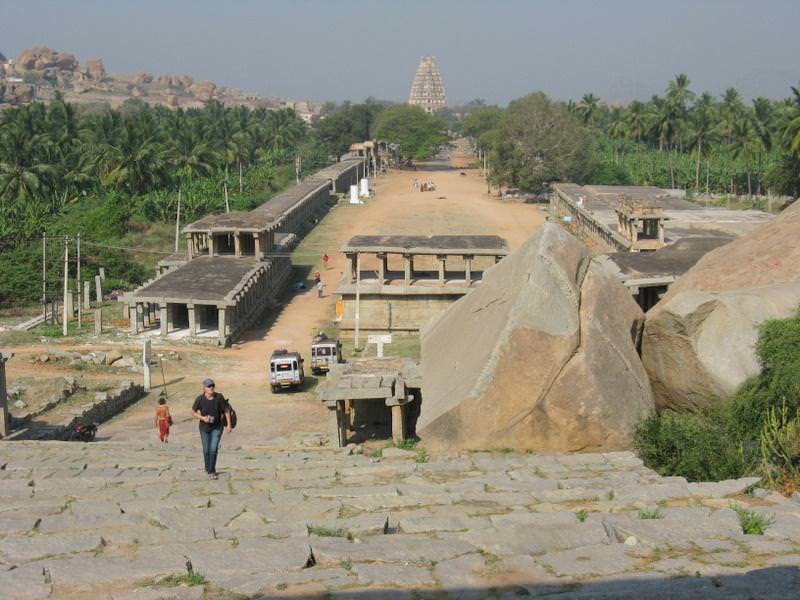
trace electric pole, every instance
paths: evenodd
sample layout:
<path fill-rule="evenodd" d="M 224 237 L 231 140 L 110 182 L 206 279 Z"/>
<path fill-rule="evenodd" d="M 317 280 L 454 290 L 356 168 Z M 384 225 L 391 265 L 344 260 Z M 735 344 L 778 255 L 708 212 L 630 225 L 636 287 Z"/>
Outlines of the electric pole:
<path fill-rule="evenodd" d="M 68 309 L 67 297 L 69 292 L 68 287 L 68 273 L 69 265 L 68 244 L 69 240 L 68 236 L 65 236 L 64 241 L 64 272 L 63 291 L 62 330 L 63 336 L 68 336 L 68 314 L 67 307 Z"/>
<path fill-rule="evenodd" d="M 81 294 L 81 264 L 80 241 L 80 233 L 77 233 L 77 240 L 76 248 L 77 258 L 77 270 L 76 277 L 77 299 L 77 305 L 78 327 L 79 333 L 82 323 Z"/>
<path fill-rule="evenodd" d="M 175 252 L 177 253 L 179 250 L 179 239 L 180 221 L 181 199 L 181 190 L 180 186 L 178 191 L 177 212 L 176 220 L 175 239 Z"/>
<path fill-rule="evenodd" d="M 42 235 L 42 295 L 43 317 L 46 322 L 47 319 L 47 308 L 46 275 L 46 230 Z"/>

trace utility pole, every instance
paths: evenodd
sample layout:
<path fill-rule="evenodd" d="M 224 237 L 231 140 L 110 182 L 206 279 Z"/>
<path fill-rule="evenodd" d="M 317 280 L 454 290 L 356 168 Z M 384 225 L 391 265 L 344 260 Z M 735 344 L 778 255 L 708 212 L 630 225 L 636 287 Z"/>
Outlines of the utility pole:
<path fill-rule="evenodd" d="M 67 298 L 69 292 L 68 287 L 68 271 L 69 265 L 68 244 L 69 240 L 68 236 L 64 236 L 64 274 L 63 289 L 62 332 L 63 336 L 68 336 L 68 329 Z"/>
<path fill-rule="evenodd" d="M 76 248 L 77 258 L 77 277 L 76 281 L 77 293 L 77 306 L 78 326 L 79 332 L 82 324 L 81 297 L 81 265 L 80 242 L 80 233 L 77 233 L 77 240 Z"/>
<path fill-rule="evenodd" d="M 45 322 L 47 319 L 46 277 L 46 230 L 42 235 L 42 299 L 43 315 Z"/>
<path fill-rule="evenodd" d="M 225 199 L 226 213 L 230 212 L 229 200 L 227 184 L 227 178 L 224 182 L 224 195 Z"/>
<path fill-rule="evenodd" d="M 355 320 L 354 343 L 354 348 L 356 351 L 359 347 L 360 319 L 360 255 L 356 253 L 356 273 L 355 296 L 356 294 L 355 303 Z"/>
<path fill-rule="evenodd" d="M 179 241 L 180 221 L 181 199 L 181 190 L 180 186 L 178 191 L 177 212 L 176 220 L 175 239 L 175 252 L 177 253 L 179 250 Z"/>
<path fill-rule="evenodd" d="M 302 164 L 302 159 L 299 153 L 296 157 L 295 162 L 296 180 L 296 184 L 300 184 L 300 176 Z"/>

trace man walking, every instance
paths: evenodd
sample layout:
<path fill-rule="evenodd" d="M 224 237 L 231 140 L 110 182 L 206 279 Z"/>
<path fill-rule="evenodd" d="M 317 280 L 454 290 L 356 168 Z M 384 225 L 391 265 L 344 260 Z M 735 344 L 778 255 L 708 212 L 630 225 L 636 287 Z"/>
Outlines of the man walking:
<path fill-rule="evenodd" d="M 203 452 L 205 470 L 210 479 L 219 479 L 216 470 L 216 461 L 223 428 L 223 415 L 225 419 L 225 428 L 230 432 L 231 417 L 228 403 L 222 394 L 216 392 L 214 380 L 207 378 L 202 381 L 203 391 L 195 400 L 192 409 L 192 416 L 199 420 L 199 429 Z"/>

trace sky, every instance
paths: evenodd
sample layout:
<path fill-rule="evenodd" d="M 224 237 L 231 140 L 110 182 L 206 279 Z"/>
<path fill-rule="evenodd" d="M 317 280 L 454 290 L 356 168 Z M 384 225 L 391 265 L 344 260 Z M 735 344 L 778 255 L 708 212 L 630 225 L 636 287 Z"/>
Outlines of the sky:
<path fill-rule="evenodd" d="M 800 0 L 284 0 L 0 0 L 0 52 L 15 59 L 23 49 L 41 45 L 75 54 L 80 61 L 102 56 L 107 72 L 116 73 L 183 74 L 266 96 L 323 101 L 361 101 L 368 97 L 405 102 L 420 55 L 436 56 L 451 106 L 477 98 L 500 105 L 539 89 L 558 99 L 578 99 L 588 91 L 608 102 L 647 98 L 662 91 L 677 72 L 688 73 L 693 91 L 719 93 L 733 85 L 748 99 L 759 95 L 783 99 L 800 80 Z"/>

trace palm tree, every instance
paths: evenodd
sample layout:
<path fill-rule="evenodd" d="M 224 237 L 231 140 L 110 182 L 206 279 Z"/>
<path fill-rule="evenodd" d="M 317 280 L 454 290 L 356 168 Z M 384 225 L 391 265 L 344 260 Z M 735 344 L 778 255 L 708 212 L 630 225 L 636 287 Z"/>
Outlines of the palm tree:
<path fill-rule="evenodd" d="M 709 168 L 708 159 L 711 149 L 710 143 L 714 134 L 713 98 L 710 93 L 704 92 L 690 111 L 691 129 L 690 148 L 695 151 L 696 157 L 695 190 L 699 191 L 700 162 L 702 157 L 706 157 L 706 194 L 709 194 Z"/>
<path fill-rule="evenodd" d="M 749 118 L 744 117 L 737 120 L 734 124 L 731 135 L 731 153 L 734 159 L 740 159 L 744 162 L 747 173 L 748 189 L 748 197 L 752 197 L 752 188 L 751 177 L 752 163 L 753 159 L 757 157 L 763 149 L 761 141 L 755 133 L 753 126 Z"/>
<path fill-rule="evenodd" d="M 626 118 L 627 122 L 627 129 L 630 137 L 639 143 L 646 134 L 650 126 L 648 113 L 646 105 L 640 101 L 636 100 L 631 103 L 628 109 Z"/>
<path fill-rule="evenodd" d="M 577 113 L 582 119 L 584 124 L 587 125 L 593 122 L 598 109 L 599 99 L 591 93 L 583 94 L 581 101 L 577 107 Z"/>

